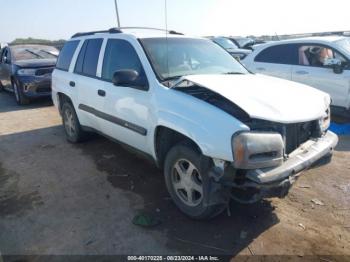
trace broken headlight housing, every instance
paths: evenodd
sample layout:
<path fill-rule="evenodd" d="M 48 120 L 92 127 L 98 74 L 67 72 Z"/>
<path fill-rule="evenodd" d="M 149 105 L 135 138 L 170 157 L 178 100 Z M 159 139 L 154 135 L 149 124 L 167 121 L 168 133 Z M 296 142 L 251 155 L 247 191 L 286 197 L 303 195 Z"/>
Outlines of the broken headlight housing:
<path fill-rule="evenodd" d="M 320 119 L 319 120 L 319 124 L 321 132 L 324 133 L 327 131 L 330 125 L 331 116 L 330 115 L 330 107 L 326 110 L 325 115 L 325 116 Z"/>
<path fill-rule="evenodd" d="M 235 168 L 240 169 L 253 169 L 271 167 L 277 166 L 283 164 L 283 159 L 284 143 L 281 135 L 277 133 L 269 132 L 243 132 L 233 136 L 232 141 L 233 157 L 234 161 L 233 164 Z"/>

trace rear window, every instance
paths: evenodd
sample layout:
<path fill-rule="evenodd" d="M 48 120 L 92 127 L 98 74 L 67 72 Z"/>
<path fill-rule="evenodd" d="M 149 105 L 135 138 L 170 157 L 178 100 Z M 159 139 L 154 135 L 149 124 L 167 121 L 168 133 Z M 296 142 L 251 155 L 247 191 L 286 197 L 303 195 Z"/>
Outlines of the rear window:
<path fill-rule="evenodd" d="M 66 43 L 65 44 L 61 51 L 57 61 L 56 68 L 61 70 L 68 71 L 74 54 L 76 50 L 79 43 L 78 39 L 77 41 L 70 41 Z"/>
<path fill-rule="evenodd" d="M 95 77 L 96 75 L 97 68 L 99 56 L 103 40 L 104 39 L 91 39 L 85 41 L 83 46 L 79 54 L 75 69 L 76 73 L 88 76 L 92 76 Z"/>
<path fill-rule="evenodd" d="M 298 50 L 297 45 L 291 44 L 286 44 L 282 45 L 278 45 L 269 47 L 263 50 L 255 57 L 254 61 L 256 62 L 273 63 L 282 64 L 297 65 L 298 63 Z"/>

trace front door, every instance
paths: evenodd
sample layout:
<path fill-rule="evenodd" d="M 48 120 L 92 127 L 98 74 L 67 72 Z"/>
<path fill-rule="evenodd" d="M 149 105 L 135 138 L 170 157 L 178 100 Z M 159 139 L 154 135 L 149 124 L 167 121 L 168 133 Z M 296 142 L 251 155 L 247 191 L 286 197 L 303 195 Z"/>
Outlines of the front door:
<path fill-rule="evenodd" d="M 105 100 L 103 112 L 100 117 L 100 123 L 103 133 L 111 137 L 121 141 L 131 146 L 144 152 L 150 153 L 147 138 L 150 132 L 150 111 L 152 107 L 150 106 L 151 96 L 148 90 L 148 81 L 137 53 L 133 46 L 128 41 L 120 39 L 109 39 L 106 45 L 101 75 L 104 84 L 102 89 L 105 94 Z M 112 83 L 112 78 L 115 71 L 129 69 L 137 71 L 139 75 L 136 85 L 132 87 L 124 86 L 117 86 Z"/>
<path fill-rule="evenodd" d="M 346 63 L 346 59 L 337 52 L 329 47 L 313 45 L 306 45 L 299 48 L 299 65 L 293 66 L 292 73 L 292 80 L 298 82 L 309 85 L 315 88 L 330 94 L 332 101 L 332 105 L 343 107 L 348 107 L 350 94 L 350 70 L 346 69 L 340 74 L 334 73 L 333 69 L 323 65 L 324 58 L 337 58 Z"/>
<path fill-rule="evenodd" d="M 1 83 L 4 88 L 11 89 L 11 54 L 9 48 L 5 48 L 2 53 L 1 57 L 0 58 L 0 79 Z"/>

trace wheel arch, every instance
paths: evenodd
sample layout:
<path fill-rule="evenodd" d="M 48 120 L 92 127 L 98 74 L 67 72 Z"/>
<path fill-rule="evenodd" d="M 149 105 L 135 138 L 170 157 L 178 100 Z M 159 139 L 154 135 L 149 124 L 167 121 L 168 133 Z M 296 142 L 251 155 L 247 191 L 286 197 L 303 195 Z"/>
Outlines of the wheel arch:
<path fill-rule="evenodd" d="M 184 143 L 194 149 L 199 153 L 202 154 L 202 150 L 200 147 L 193 139 L 179 131 L 172 128 L 163 125 L 159 125 L 155 128 L 154 137 L 154 150 L 156 158 L 156 162 L 158 167 L 163 168 L 165 159 L 167 154 L 172 147 L 180 143 Z"/>

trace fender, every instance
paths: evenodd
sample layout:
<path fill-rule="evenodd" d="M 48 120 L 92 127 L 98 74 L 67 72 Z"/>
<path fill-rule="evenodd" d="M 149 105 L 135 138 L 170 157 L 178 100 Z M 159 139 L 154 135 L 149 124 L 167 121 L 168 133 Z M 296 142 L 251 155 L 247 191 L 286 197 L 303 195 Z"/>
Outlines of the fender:
<path fill-rule="evenodd" d="M 222 110 L 203 101 L 178 91 L 172 90 L 166 90 L 166 92 L 172 92 L 171 96 L 167 96 L 157 101 L 162 101 L 158 108 L 157 126 L 164 126 L 180 133 L 194 141 L 199 147 L 204 155 L 212 158 L 216 158 L 228 161 L 233 161 L 231 141 L 232 135 L 239 131 L 250 130 L 247 126 Z M 169 104 L 175 109 L 173 111 L 169 110 Z M 166 97 L 170 97 L 171 101 L 167 101 Z"/>

